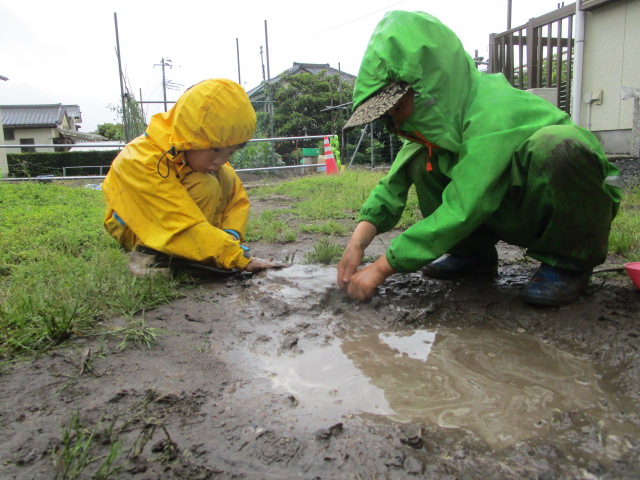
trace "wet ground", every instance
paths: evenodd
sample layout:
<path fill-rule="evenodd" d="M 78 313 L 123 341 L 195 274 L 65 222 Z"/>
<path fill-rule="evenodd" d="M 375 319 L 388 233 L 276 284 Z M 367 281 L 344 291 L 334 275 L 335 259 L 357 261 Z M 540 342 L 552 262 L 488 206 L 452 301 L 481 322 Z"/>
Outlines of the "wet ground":
<path fill-rule="evenodd" d="M 546 310 L 525 305 L 518 298 L 519 290 L 538 265 L 523 258 L 521 250 L 501 244 L 499 276 L 448 281 L 430 280 L 419 273 L 392 276 L 373 300 L 362 304 L 350 300 L 335 288 L 335 267 L 296 264 L 289 269 L 221 278 L 203 278 L 179 300 L 138 317 L 138 336 L 129 335 L 129 345 L 123 348 L 122 337 L 103 336 L 79 339 L 45 357 L 6 368 L 0 379 L 0 479 L 96 478 L 142 479 L 405 479 L 635 479 L 640 477 L 640 296 L 623 273 L 597 272 L 587 293 L 571 306 Z M 318 238 L 310 234 L 289 245 L 253 244 L 257 256 L 302 259 Z M 381 254 L 388 238 L 381 239 L 369 254 Z M 126 326 L 125 319 L 115 319 L 104 327 Z M 148 349 L 143 342 L 156 335 L 159 343 Z M 604 267 L 620 264 L 620 259 L 610 258 Z M 94 475 L 102 464 L 102 476 Z"/>

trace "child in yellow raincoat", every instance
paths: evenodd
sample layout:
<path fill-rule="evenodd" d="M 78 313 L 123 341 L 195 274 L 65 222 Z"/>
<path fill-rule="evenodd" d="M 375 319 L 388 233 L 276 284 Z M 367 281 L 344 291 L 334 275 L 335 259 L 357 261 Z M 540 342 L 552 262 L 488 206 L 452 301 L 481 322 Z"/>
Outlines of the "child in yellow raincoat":
<path fill-rule="evenodd" d="M 208 79 L 190 88 L 182 95 L 170 111 L 154 115 L 145 133 L 129 143 L 113 162 L 102 186 L 106 198 L 107 210 L 103 226 L 126 249 L 132 251 L 128 268 L 136 276 L 166 274 L 172 261 L 182 262 L 186 261 L 219 269 L 256 271 L 276 266 L 273 262 L 253 257 L 242 243 L 245 237 L 250 203 L 243 185 L 229 162 L 232 154 L 244 146 L 254 133 L 256 116 L 244 89 L 237 83 L 224 79 Z"/>

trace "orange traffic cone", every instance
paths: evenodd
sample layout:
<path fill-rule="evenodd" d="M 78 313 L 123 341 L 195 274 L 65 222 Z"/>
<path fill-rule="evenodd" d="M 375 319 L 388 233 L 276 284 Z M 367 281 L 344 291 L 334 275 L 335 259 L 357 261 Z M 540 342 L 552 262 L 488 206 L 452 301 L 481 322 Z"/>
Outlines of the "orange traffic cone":
<path fill-rule="evenodd" d="M 329 137 L 325 135 L 324 140 L 324 151 L 326 170 L 327 175 L 337 174 L 338 172 L 337 164 L 330 145 Z"/>

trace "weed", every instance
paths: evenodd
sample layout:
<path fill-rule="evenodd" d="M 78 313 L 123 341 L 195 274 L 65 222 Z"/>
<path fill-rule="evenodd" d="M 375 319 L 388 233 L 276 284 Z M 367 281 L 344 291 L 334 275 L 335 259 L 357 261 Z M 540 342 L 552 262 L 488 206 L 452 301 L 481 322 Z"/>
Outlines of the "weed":
<path fill-rule="evenodd" d="M 323 237 L 317 241 L 312 252 L 307 253 L 305 257 L 306 263 L 318 263 L 328 265 L 332 263 L 340 257 L 344 251 L 343 247 L 333 243 L 327 238 Z"/>
<path fill-rule="evenodd" d="M 145 346 L 148 350 L 159 343 L 158 336 L 167 332 L 164 330 L 146 326 L 143 319 L 141 318 L 132 320 L 129 326 L 113 333 L 122 337 L 122 339 L 117 348 L 121 350 L 133 346 Z"/>
<path fill-rule="evenodd" d="M 79 414 L 76 413 L 62 432 L 62 446 L 53 452 L 54 467 L 56 471 L 55 478 L 63 480 L 71 480 L 83 478 L 91 478 L 99 480 L 105 480 L 113 477 L 123 470 L 123 465 L 115 465 L 123 443 L 118 440 L 110 442 L 110 447 L 108 455 L 104 456 L 97 455 L 94 441 L 98 435 L 104 435 L 110 439 L 112 435 L 113 423 L 105 431 L 101 431 L 101 421 L 94 430 L 89 430 L 81 425 Z M 90 468 L 94 468 L 97 463 L 97 470 L 90 475 L 85 471 Z"/>

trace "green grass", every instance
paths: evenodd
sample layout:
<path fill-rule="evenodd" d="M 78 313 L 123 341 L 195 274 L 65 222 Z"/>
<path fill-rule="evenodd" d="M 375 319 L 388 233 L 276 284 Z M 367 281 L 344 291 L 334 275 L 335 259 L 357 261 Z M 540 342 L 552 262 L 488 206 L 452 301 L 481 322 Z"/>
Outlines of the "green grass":
<path fill-rule="evenodd" d="M 612 229 L 609 239 L 609 248 L 610 252 L 623 256 L 629 261 L 640 261 L 640 187 L 635 188 L 624 193 L 620 211 L 613 222 Z"/>
<path fill-rule="evenodd" d="M 329 238 L 321 237 L 316 243 L 312 252 L 307 253 L 305 257 L 305 261 L 310 264 L 317 263 L 328 265 L 338 260 L 342 255 L 344 251 L 344 248 L 331 242 Z"/>
<path fill-rule="evenodd" d="M 247 235 L 247 241 L 250 242 L 263 240 L 270 243 L 295 242 L 297 238 L 298 231 L 289 227 L 290 213 L 286 210 L 268 210 L 256 215 L 250 217 Z"/>
<path fill-rule="evenodd" d="M 116 477 L 123 469 L 123 465 L 121 465 L 122 441 L 118 440 L 110 441 L 112 425 L 103 430 L 101 422 L 95 428 L 90 430 L 81 423 L 79 415 L 75 414 L 70 420 L 68 425 L 63 427 L 61 446 L 51 452 L 54 465 L 56 479 L 72 480 L 76 479 L 89 478 L 100 480 L 105 480 Z M 103 455 L 98 453 L 101 436 L 108 438 L 109 454 Z M 88 470 L 93 470 L 92 474 L 88 476 Z"/>
<path fill-rule="evenodd" d="M 139 279 L 132 277 L 126 269 L 127 255 L 101 228 L 104 209 L 102 192 L 86 189 L 74 188 L 52 184 L 18 184 L 0 183 L 0 361 L 22 354 L 43 352 L 74 336 L 95 332 L 96 327 L 101 321 L 116 316 L 132 317 L 138 311 L 161 305 L 180 295 L 176 279 Z"/>
<path fill-rule="evenodd" d="M 251 196 L 257 198 L 265 198 L 271 195 L 278 195 L 292 198 L 288 210 L 276 209 L 263 212 L 256 217 L 250 218 L 248 229 L 248 241 L 282 241 L 283 232 L 289 231 L 315 233 L 323 233 L 331 235 L 349 235 L 354 227 L 359 210 L 371 191 L 383 176 L 382 172 L 371 172 L 359 169 L 352 169 L 337 175 L 314 175 L 270 186 L 259 187 L 251 191 Z M 414 223 L 421 217 L 419 212 L 416 195 L 411 189 L 407 206 L 397 227 L 405 228 Z"/>

